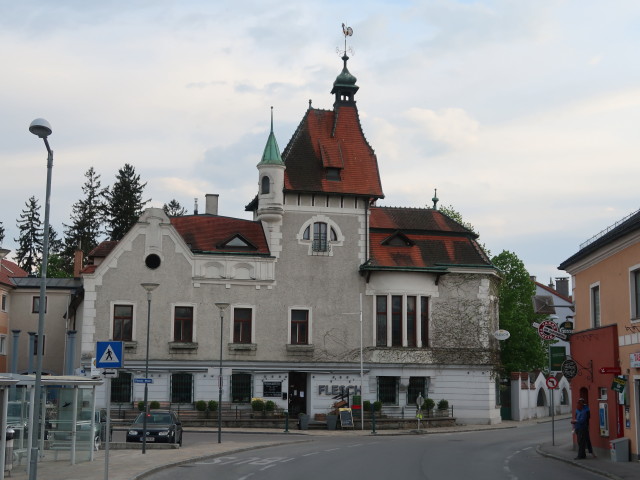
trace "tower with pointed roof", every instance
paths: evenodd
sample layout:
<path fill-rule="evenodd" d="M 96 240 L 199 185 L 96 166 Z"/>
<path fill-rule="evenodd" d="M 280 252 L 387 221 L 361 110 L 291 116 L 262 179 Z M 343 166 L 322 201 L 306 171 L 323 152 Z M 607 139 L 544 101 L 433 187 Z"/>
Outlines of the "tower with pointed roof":
<path fill-rule="evenodd" d="M 257 202 L 257 209 L 255 213 L 255 219 L 264 222 L 268 233 L 267 235 L 270 247 L 276 256 L 281 249 L 279 240 L 280 225 L 282 224 L 284 196 L 283 192 L 285 167 L 273 129 L 273 106 L 271 112 L 271 124 L 270 131 L 261 160 L 257 166 L 259 174 L 259 180 Z"/>

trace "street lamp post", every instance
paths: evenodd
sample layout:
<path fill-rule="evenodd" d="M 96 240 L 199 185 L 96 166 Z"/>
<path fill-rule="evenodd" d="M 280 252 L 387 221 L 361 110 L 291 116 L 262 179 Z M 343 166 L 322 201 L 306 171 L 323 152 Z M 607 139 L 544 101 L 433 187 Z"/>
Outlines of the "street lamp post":
<path fill-rule="evenodd" d="M 146 454 L 147 423 L 149 412 L 148 400 L 149 358 L 150 332 L 150 313 L 152 293 L 150 293 L 160 285 L 157 283 L 142 283 L 141 285 L 147 292 L 147 302 L 148 306 L 147 325 L 146 345 L 145 366 L 144 400 L 145 410 L 143 421 L 143 433 L 142 454 Z"/>
<path fill-rule="evenodd" d="M 41 411 L 42 369 L 42 354 L 46 300 L 46 283 L 48 260 L 49 236 L 49 226 L 51 183 L 53 160 L 53 153 L 49 145 L 47 138 L 52 132 L 51 126 L 48 121 L 41 117 L 32 121 L 29 127 L 29 131 L 43 140 L 48 153 L 47 162 L 47 175 L 43 240 L 43 252 L 41 268 L 41 276 L 38 315 L 38 333 L 36 375 L 35 382 L 33 418 L 32 423 L 32 440 L 29 470 L 29 480 L 37 479 L 38 446 L 40 418 Z"/>
<path fill-rule="evenodd" d="M 223 341 L 223 333 L 224 317 L 224 313 L 229 306 L 229 303 L 218 302 L 214 304 L 218 307 L 220 314 L 220 339 L 219 362 L 219 389 L 218 412 L 218 443 L 221 443 L 221 423 L 222 417 L 221 413 L 222 409 L 222 369 Z"/>

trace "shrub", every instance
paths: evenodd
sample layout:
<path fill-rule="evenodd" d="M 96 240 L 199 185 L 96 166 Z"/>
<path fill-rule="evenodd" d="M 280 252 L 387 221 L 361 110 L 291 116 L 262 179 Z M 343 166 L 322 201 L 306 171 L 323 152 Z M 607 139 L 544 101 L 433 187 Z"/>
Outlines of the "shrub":
<path fill-rule="evenodd" d="M 372 404 L 374 405 L 374 409 L 376 412 L 380 412 L 382 408 L 382 402 L 380 401 L 376 401 Z"/>
<path fill-rule="evenodd" d="M 443 399 L 442 399 L 438 402 L 437 406 L 438 410 L 446 410 L 449 408 L 449 404 L 447 400 Z"/>
<path fill-rule="evenodd" d="M 214 400 L 210 400 L 207 405 L 209 410 L 212 411 L 217 411 L 218 407 L 218 402 Z"/>
<path fill-rule="evenodd" d="M 275 410 L 275 402 L 269 400 L 265 402 L 265 410 L 269 412 L 271 412 Z"/>
<path fill-rule="evenodd" d="M 155 400 L 150 402 L 150 409 L 158 409 L 160 408 L 160 404 L 159 401 L 155 401 Z"/>
<path fill-rule="evenodd" d="M 265 406 L 264 400 L 260 399 L 253 399 L 251 402 L 252 410 L 257 411 L 263 411 Z"/>
<path fill-rule="evenodd" d="M 429 411 L 433 410 L 435 406 L 435 402 L 434 400 L 430 398 L 426 398 L 425 401 L 424 405 L 424 409 L 427 411 Z"/>
<path fill-rule="evenodd" d="M 145 402 L 143 401 L 139 401 L 137 405 L 139 411 L 145 411 Z"/>
<path fill-rule="evenodd" d="M 369 400 L 365 400 L 363 403 L 363 408 L 365 412 L 370 412 L 371 408 L 371 403 Z"/>
<path fill-rule="evenodd" d="M 197 400 L 195 404 L 196 410 L 201 412 L 205 411 L 207 407 L 207 403 L 203 400 Z"/>

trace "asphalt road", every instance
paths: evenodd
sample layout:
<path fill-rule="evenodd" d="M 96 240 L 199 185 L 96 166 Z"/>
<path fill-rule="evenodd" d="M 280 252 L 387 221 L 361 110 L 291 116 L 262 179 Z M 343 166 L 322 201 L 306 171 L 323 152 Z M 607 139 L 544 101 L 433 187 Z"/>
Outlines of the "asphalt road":
<path fill-rule="evenodd" d="M 192 480 L 278 480 L 294 478 L 309 480 L 325 480 L 329 478 L 404 479 L 447 480 L 465 479 L 482 480 L 486 479 L 527 480 L 555 479 L 572 480 L 593 480 L 601 477 L 571 465 L 538 455 L 535 449 L 536 445 L 551 438 L 549 424 L 537 424 L 521 428 L 449 434 L 351 437 L 329 436 L 306 437 L 306 441 L 291 445 L 265 448 L 223 456 L 191 464 L 166 469 L 147 478 L 158 480 L 185 478 Z M 198 441 L 197 434 L 193 434 L 190 441 Z"/>

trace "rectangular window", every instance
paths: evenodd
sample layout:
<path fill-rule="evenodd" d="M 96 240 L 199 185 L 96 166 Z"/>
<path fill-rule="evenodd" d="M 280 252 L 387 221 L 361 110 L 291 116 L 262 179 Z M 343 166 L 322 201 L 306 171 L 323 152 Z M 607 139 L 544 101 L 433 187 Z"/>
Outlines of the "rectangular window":
<path fill-rule="evenodd" d="M 1 301 L 1 310 L 6 312 L 7 310 L 7 296 L 6 294 L 2 294 Z"/>
<path fill-rule="evenodd" d="M 133 305 L 114 305 L 113 322 L 113 341 L 132 341 L 133 323 Z"/>
<path fill-rule="evenodd" d="M 252 308 L 234 308 L 233 338 L 233 343 L 251 343 L 252 317 Z"/>
<path fill-rule="evenodd" d="M 640 319 L 640 268 L 634 270 L 630 272 L 631 302 L 631 319 L 636 320 Z"/>
<path fill-rule="evenodd" d="M 378 400 L 384 405 L 398 405 L 398 377 L 378 377 Z"/>
<path fill-rule="evenodd" d="M 407 347 L 417 347 L 417 323 L 416 296 L 407 296 L 407 317 L 406 321 L 407 329 Z"/>
<path fill-rule="evenodd" d="M 319 251 L 323 252 L 328 251 L 327 224 L 323 222 L 316 222 L 313 226 L 314 230 L 313 245 L 313 251 Z"/>
<path fill-rule="evenodd" d="M 290 341 L 291 345 L 300 344 L 304 345 L 308 344 L 309 324 L 309 310 L 291 310 L 291 337 Z"/>
<path fill-rule="evenodd" d="M 0 335 L 0 355 L 6 355 L 7 351 L 7 339 L 6 335 L 2 335 L 4 334 Z"/>
<path fill-rule="evenodd" d="M 174 342 L 193 342 L 193 307 L 181 306 L 176 306 L 174 312 Z"/>
<path fill-rule="evenodd" d="M 409 377 L 409 383 L 407 393 L 407 405 L 417 405 L 416 402 L 420 394 L 423 398 L 427 397 L 427 377 Z"/>
<path fill-rule="evenodd" d="M 592 325 L 594 328 L 601 326 L 600 309 L 600 291 L 599 284 L 595 286 L 591 287 L 591 307 Z"/>
<path fill-rule="evenodd" d="M 231 379 L 231 395 L 233 403 L 249 403 L 252 397 L 252 378 L 251 374 L 245 373 L 233 373 Z"/>
<path fill-rule="evenodd" d="M 392 309 L 391 313 L 392 341 L 392 346 L 402 346 L 403 328 L 403 297 L 398 295 L 391 296 L 391 303 Z"/>
<path fill-rule="evenodd" d="M 387 295 L 383 296 L 376 296 L 376 345 L 386 347 L 387 345 Z"/>
<path fill-rule="evenodd" d="M 40 298 L 39 296 L 36 296 L 32 297 L 32 313 L 39 313 Z M 46 295 L 45 298 L 45 314 L 47 311 L 48 298 Z"/>
<path fill-rule="evenodd" d="M 429 297 L 420 297 L 421 305 L 420 319 L 421 331 L 421 347 L 429 347 Z"/>

